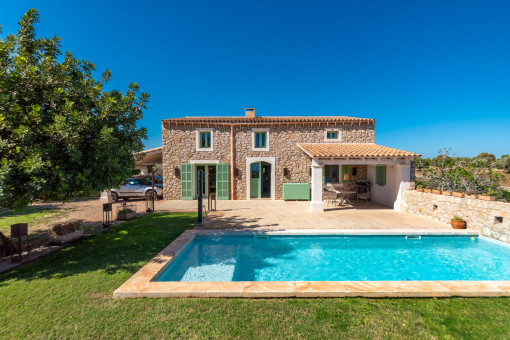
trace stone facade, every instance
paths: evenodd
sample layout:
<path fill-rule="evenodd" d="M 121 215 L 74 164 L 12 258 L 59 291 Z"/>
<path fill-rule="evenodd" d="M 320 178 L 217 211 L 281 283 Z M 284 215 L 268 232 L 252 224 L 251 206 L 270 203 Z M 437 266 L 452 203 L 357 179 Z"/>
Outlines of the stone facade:
<path fill-rule="evenodd" d="M 506 242 L 510 242 L 510 203 L 491 201 L 469 198 L 464 198 L 420 192 L 413 190 L 406 190 L 404 198 L 401 205 L 403 211 L 429 218 L 433 220 L 449 224 L 454 215 L 458 216 L 466 220 L 468 228 L 478 231 L 482 235 Z"/>
<path fill-rule="evenodd" d="M 336 123 L 320 124 L 297 124 L 284 124 L 236 125 L 234 129 L 235 141 L 235 166 L 237 173 L 235 180 L 235 199 L 247 199 L 246 157 L 274 157 L 275 163 L 275 199 L 282 199 L 283 183 L 310 183 L 310 171 L 311 159 L 295 145 L 298 143 L 324 143 L 325 129 L 337 128 L 342 131 L 342 140 L 334 142 L 351 143 L 375 143 L 374 123 L 348 124 Z M 185 163 L 198 160 L 208 160 L 231 164 L 230 125 L 184 124 L 175 124 L 163 123 L 162 131 L 164 192 L 165 199 L 181 199 L 181 187 L 180 180 L 175 174 L 175 168 Z M 197 129 L 210 127 L 213 131 L 213 151 L 197 151 L 196 147 Z M 258 128 L 269 129 L 269 151 L 252 151 L 252 136 L 253 130 Z M 357 166 L 358 175 L 350 177 L 353 183 L 357 179 L 366 179 L 366 166 Z M 288 168 L 288 175 L 284 177 L 284 168 Z"/>

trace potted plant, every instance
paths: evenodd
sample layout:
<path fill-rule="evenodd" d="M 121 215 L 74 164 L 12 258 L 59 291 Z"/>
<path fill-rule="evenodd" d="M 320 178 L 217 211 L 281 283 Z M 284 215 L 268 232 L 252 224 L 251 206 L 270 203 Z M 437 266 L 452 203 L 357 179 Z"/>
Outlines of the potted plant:
<path fill-rule="evenodd" d="M 125 208 L 117 212 L 117 219 L 120 220 L 124 220 L 124 221 L 132 219 L 136 217 L 136 212 L 129 208 Z"/>
<path fill-rule="evenodd" d="M 424 192 L 424 189 L 422 185 L 417 185 L 416 187 L 416 191 L 420 192 Z"/>
<path fill-rule="evenodd" d="M 52 229 L 54 234 L 54 236 L 51 241 L 51 243 L 58 244 L 66 244 L 82 237 L 84 232 L 82 229 L 82 220 L 72 222 L 55 224 Z"/>
<path fill-rule="evenodd" d="M 455 215 L 451 220 L 451 224 L 454 230 L 455 229 L 466 229 L 466 221 L 459 217 Z"/>

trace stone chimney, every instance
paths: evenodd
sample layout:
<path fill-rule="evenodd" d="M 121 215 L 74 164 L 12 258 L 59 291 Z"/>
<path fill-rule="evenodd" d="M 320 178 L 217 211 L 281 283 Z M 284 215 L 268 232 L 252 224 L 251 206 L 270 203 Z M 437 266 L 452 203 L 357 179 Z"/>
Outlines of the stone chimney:
<path fill-rule="evenodd" d="M 255 118 L 255 108 L 245 108 L 245 118 Z"/>

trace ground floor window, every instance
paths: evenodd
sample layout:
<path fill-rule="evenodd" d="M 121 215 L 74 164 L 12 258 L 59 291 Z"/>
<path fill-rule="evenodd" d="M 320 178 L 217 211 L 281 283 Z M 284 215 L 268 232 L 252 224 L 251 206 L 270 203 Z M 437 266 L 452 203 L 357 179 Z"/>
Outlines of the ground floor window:
<path fill-rule="evenodd" d="M 339 165 L 325 165 L 324 168 L 324 182 L 327 183 L 335 182 L 339 182 Z"/>

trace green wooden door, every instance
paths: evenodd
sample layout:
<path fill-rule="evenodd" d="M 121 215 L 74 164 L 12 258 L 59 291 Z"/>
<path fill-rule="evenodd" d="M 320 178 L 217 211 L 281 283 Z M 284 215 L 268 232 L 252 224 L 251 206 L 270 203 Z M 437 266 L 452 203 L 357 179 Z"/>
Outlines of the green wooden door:
<path fill-rule="evenodd" d="M 255 162 L 250 165 L 250 198 L 260 198 L 261 196 L 261 166 L 260 162 Z"/>
<path fill-rule="evenodd" d="M 217 199 L 220 200 L 228 200 L 229 198 L 229 165 L 227 164 L 218 164 L 216 168 L 216 187 Z"/>
<path fill-rule="evenodd" d="M 193 171 L 193 165 L 191 164 L 181 164 L 181 199 L 184 200 L 192 200 L 193 198 L 193 187 L 192 183 Z"/>

